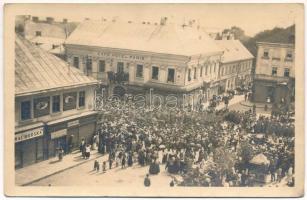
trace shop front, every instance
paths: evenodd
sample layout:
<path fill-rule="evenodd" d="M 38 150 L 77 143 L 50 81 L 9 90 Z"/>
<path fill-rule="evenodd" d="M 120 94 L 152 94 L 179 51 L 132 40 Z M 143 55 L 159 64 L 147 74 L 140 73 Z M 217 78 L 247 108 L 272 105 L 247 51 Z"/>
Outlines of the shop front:
<path fill-rule="evenodd" d="M 35 163 L 40 161 L 44 159 L 44 126 L 40 126 L 42 127 L 36 127 L 36 128 L 20 132 L 16 132 L 15 137 L 15 168 L 19 168 L 27 166 Z"/>
<path fill-rule="evenodd" d="M 96 130 L 96 120 L 97 116 L 96 113 L 94 114 L 82 117 L 64 119 L 60 122 L 52 124 L 52 121 L 48 126 L 48 153 L 49 157 L 57 156 L 57 152 L 61 147 L 65 153 L 69 153 L 74 150 L 78 149 L 82 139 L 84 139 L 87 143 L 91 143 L 92 137 Z"/>
<path fill-rule="evenodd" d="M 56 156 L 56 154 L 61 147 L 65 152 L 67 148 L 67 141 L 66 143 L 67 137 L 67 127 L 66 123 L 59 123 L 51 126 L 48 126 L 48 140 L 47 144 L 48 148 L 48 158 Z"/>

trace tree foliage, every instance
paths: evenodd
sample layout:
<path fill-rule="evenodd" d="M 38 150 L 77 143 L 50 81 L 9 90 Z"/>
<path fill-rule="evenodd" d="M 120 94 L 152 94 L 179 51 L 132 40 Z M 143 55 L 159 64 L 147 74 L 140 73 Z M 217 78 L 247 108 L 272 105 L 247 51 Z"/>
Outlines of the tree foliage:
<path fill-rule="evenodd" d="M 254 152 L 252 146 L 247 142 L 244 142 L 240 143 L 240 146 L 238 150 L 238 155 L 242 158 L 242 162 L 244 163 L 248 163 L 253 157 L 254 156 Z"/>
<path fill-rule="evenodd" d="M 231 172 L 233 167 L 234 167 L 235 163 L 235 156 L 233 153 L 226 150 L 225 147 L 219 147 L 214 150 L 214 154 L 213 159 L 216 164 L 217 170 L 223 174 L 227 172 Z"/>

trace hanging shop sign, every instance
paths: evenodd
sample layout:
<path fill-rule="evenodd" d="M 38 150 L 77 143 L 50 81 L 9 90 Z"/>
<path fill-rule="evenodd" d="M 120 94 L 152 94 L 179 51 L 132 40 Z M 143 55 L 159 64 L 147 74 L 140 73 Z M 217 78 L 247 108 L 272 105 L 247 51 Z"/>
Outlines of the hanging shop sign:
<path fill-rule="evenodd" d="M 44 134 L 44 129 L 45 128 L 41 127 L 39 128 L 38 128 L 31 130 L 21 133 L 15 135 L 15 143 L 30 139 L 41 136 Z"/>
<path fill-rule="evenodd" d="M 51 139 L 54 139 L 59 138 L 63 136 L 66 136 L 67 134 L 67 129 L 63 129 L 53 132 L 50 133 L 51 137 Z"/>

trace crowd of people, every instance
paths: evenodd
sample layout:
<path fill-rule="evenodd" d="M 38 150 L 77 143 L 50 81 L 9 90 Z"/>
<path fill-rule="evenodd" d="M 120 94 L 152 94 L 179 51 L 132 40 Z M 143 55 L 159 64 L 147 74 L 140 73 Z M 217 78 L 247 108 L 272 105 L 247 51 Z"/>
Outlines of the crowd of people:
<path fill-rule="evenodd" d="M 286 177 L 289 185 L 294 184 L 293 174 L 294 164 L 294 132 L 287 130 L 295 127 L 292 120 L 286 115 L 271 117 L 257 117 L 253 111 L 241 112 L 234 112 L 239 121 L 233 120 L 229 115 L 230 111 L 226 110 L 215 112 L 184 110 L 179 108 L 170 110 L 164 109 L 151 110 L 150 108 L 136 109 L 133 105 L 123 104 L 106 104 L 102 112 L 100 129 L 92 138 L 91 143 L 100 153 L 108 155 L 108 163 L 109 169 L 116 167 L 126 168 L 137 164 L 141 166 L 149 166 L 149 174 L 159 174 L 162 165 L 168 173 L 176 175 L 176 184 L 186 186 L 252 186 L 266 184 L 267 180 L 260 180 L 257 173 L 270 177 L 270 182 L 279 182 Z M 263 154 L 270 161 L 266 164 L 259 163 L 260 171 L 256 172 L 255 167 L 249 161 L 258 154 Z M 106 170 L 106 165 L 105 161 L 101 167 Z M 97 169 L 97 162 L 93 167 Z"/>

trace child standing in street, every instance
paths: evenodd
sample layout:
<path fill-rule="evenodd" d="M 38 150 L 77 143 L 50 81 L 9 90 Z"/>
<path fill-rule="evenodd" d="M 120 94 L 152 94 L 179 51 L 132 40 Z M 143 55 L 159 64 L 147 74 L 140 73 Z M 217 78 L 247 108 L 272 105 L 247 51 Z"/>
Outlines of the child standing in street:
<path fill-rule="evenodd" d="M 103 168 L 102 166 L 103 170 L 103 173 L 107 172 L 106 171 L 106 161 L 103 161 Z"/>

